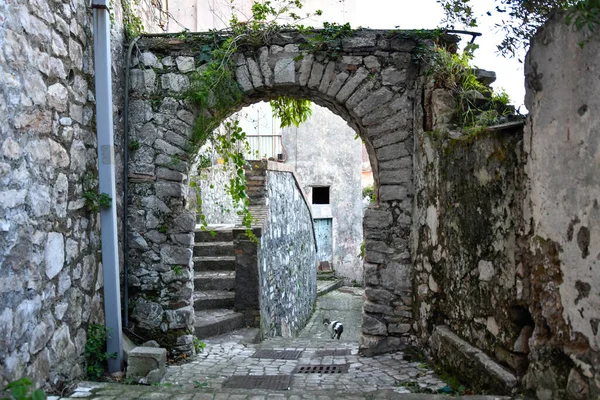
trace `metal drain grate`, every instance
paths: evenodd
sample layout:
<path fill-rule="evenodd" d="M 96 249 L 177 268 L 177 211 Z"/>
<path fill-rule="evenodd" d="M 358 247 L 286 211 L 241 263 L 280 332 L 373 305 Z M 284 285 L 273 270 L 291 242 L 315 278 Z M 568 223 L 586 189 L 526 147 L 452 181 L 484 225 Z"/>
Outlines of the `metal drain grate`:
<path fill-rule="evenodd" d="M 291 375 L 268 375 L 266 376 L 233 376 L 223 382 L 223 388 L 256 389 L 288 390 L 291 385 Z"/>
<path fill-rule="evenodd" d="M 317 350 L 314 355 L 315 357 L 334 356 L 346 356 L 351 355 L 351 350 L 349 349 L 334 349 L 332 350 Z"/>
<path fill-rule="evenodd" d="M 333 365 L 329 364 L 327 365 L 319 364 L 316 365 L 299 365 L 294 369 L 293 373 L 300 374 L 328 374 L 347 373 L 349 369 L 349 364 L 339 364 Z"/>
<path fill-rule="evenodd" d="M 303 352 L 299 350 L 285 350 L 281 351 L 273 350 L 259 350 L 250 357 L 257 358 L 263 358 L 285 360 L 297 360 Z"/>

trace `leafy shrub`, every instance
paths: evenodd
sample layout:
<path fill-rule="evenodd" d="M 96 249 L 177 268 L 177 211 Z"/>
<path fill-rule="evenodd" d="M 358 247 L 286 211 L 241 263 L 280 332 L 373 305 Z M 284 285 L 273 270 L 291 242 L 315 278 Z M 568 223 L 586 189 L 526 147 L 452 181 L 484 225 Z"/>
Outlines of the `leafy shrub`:
<path fill-rule="evenodd" d="M 24 377 L 20 379 L 12 382 L 3 388 L 2 392 L 6 392 L 10 393 L 10 397 L 4 397 L 0 399 L 1 400 L 45 400 L 47 395 L 41 390 L 34 390 L 30 393 L 33 388 L 33 383 L 28 377 Z"/>
<path fill-rule="evenodd" d="M 90 324 L 87 333 L 87 339 L 85 347 L 85 356 L 87 363 L 87 372 L 88 378 L 95 379 L 99 379 L 102 375 L 105 369 L 107 360 L 112 358 L 116 358 L 116 353 L 110 353 L 106 352 L 106 339 L 107 341 L 109 331 L 105 326 L 98 324 Z"/>

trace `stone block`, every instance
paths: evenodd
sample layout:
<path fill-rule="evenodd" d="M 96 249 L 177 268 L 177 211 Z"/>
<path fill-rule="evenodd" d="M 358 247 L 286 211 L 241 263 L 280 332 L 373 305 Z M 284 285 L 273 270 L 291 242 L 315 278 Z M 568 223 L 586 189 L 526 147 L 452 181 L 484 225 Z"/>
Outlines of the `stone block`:
<path fill-rule="evenodd" d="M 344 85 L 339 91 L 336 96 L 336 100 L 343 103 L 349 98 L 360 84 L 368 77 L 369 73 L 364 67 L 360 67 L 351 77 Z"/>
<path fill-rule="evenodd" d="M 327 91 L 331 82 L 335 79 L 335 62 L 332 61 L 327 64 L 319 85 L 319 92 L 323 93 L 327 93 Z"/>
<path fill-rule="evenodd" d="M 332 82 L 327 89 L 327 95 L 331 97 L 333 97 L 337 95 L 341 88 L 349 77 L 349 74 L 346 72 L 342 72 L 338 74 L 335 74 L 335 78 L 331 80 L 333 81 Z"/>
<path fill-rule="evenodd" d="M 149 383 L 160 382 L 166 371 L 166 349 L 162 348 L 142 347 L 136 347 L 130 351 L 128 358 L 127 374 L 127 378 L 140 379 L 144 380 L 144 383 Z"/>
<path fill-rule="evenodd" d="M 315 88 L 319 86 L 324 73 L 325 67 L 324 65 L 318 62 L 313 63 L 312 71 L 310 76 L 310 80 L 308 82 L 308 87 L 311 88 Z"/>
<path fill-rule="evenodd" d="M 247 65 L 253 86 L 258 89 L 258 88 L 265 86 L 263 80 L 259 65 L 258 64 L 254 59 L 248 57 L 247 61 Z"/>
<path fill-rule="evenodd" d="M 386 161 L 401 158 L 406 156 L 410 154 L 404 143 L 398 143 L 396 144 L 390 145 L 377 149 L 376 150 L 377 159 L 380 161 Z"/>
<path fill-rule="evenodd" d="M 385 201 L 402 200 L 406 198 L 409 190 L 405 187 L 397 185 L 387 185 L 379 187 L 379 197 L 381 201 Z"/>
<path fill-rule="evenodd" d="M 295 63 L 293 58 L 282 58 L 276 62 L 274 69 L 274 82 L 278 84 L 291 84 L 295 83 Z"/>
<path fill-rule="evenodd" d="M 300 86 L 306 86 L 310 77 L 314 59 L 314 54 L 309 54 L 304 56 L 303 60 L 302 60 L 299 72 L 299 82 Z"/>
<path fill-rule="evenodd" d="M 382 87 L 373 93 L 357 106 L 354 111 L 359 117 L 361 117 L 381 106 L 389 102 L 393 98 L 393 94 L 388 88 Z"/>
<path fill-rule="evenodd" d="M 386 209 L 382 209 L 368 208 L 365 212 L 363 223 L 365 228 L 372 228 L 381 229 L 389 227 L 393 222 L 393 218 L 391 210 Z"/>

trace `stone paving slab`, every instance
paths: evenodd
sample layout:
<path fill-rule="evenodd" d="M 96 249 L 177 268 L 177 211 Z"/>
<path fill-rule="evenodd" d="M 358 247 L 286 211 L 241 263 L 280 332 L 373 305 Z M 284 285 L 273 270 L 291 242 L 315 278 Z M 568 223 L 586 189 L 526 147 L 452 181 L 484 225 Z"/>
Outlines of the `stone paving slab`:
<path fill-rule="evenodd" d="M 199 387 L 192 390 L 174 386 L 147 386 L 106 383 L 82 382 L 76 392 L 70 398 L 86 398 L 96 400 L 136 400 L 140 399 L 191 400 L 265 400 L 278 399 L 301 400 L 336 400 L 340 399 L 357 400 L 365 399 L 372 400 L 396 399 L 401 400 L 446 400 L 450 398 L 460 400 L 510 400 L 510 397 L 477 395 L 478 396 L 464 396 L 450 397 L 442 395 L 409 393 L 400 393 L 392 389 L 342 393 L 331 390 L 318 390 L 308 393 L 304 390 L 279 391 L 256 389 L 251 391 L 244 389 L 226 389 L 216 390 Z M 61 400 L 54 397 L 49 400 Z"/>
<path fill-rule="evenodd" d="M 321 400 L 342 398 L 347 399 L 387 399 L 424 400 L 445 399 L 449 396 L 409 393 L 408 385 L 435 391 L 447 386 L 427 365 L 405 360 L 403 352 L 367 357 L 358 356 L 358 341 L 360 333 L 363 289 L 345 287 L 329 293 L 319 298 L 316 311 L 303 331 L 295 338 L 275 337 L 256 344 L 241 341 L 241 335 L 224 335 L 206 340 L 206 349 L 188 363 L 176 366 L 169 366 L 160 386 L 147 387 L 135 385 L 99 384 L 92 386 L 80 385 L 79 389 L 88 391 L 70 398 L 87 396 L 94 399 L 256 399 L 270 399 Z M 273 375 L 291 375 L 290 390 L 284 391 L 223 388 L 224 381 L 233 376 L 268 376 Z M 333 374 L 310 373 L 306 374 L 293 373 L 298 365 L 319 365 L 348 365 L 348 372 Z M 301 351 L 300 358 L 293 360 L 283 360 L 252 357 L 258 350 Z M 323 317 L 341 320 L 345 327 L 341 340 L 331 339 L 322 322 Z M 323 350 L 350 350 L 348 355 L 320 355 L 316 353 Z M 461 398 L 475 400 L 509 399 L 501 396 L 466 396 Z"/>

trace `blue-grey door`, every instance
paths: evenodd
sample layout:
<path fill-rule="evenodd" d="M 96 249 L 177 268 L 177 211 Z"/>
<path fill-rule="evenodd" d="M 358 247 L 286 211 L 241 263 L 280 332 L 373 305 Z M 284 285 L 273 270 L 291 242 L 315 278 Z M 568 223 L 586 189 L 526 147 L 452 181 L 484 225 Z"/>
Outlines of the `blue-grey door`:
<path fill-rule="evenodd" d="M 326 261 L 332 263 L 332 218 L 326 218 L 324 219 L 315 219 L 315 229 L 318 251 L 318 262 L 321 263 Z"/>

